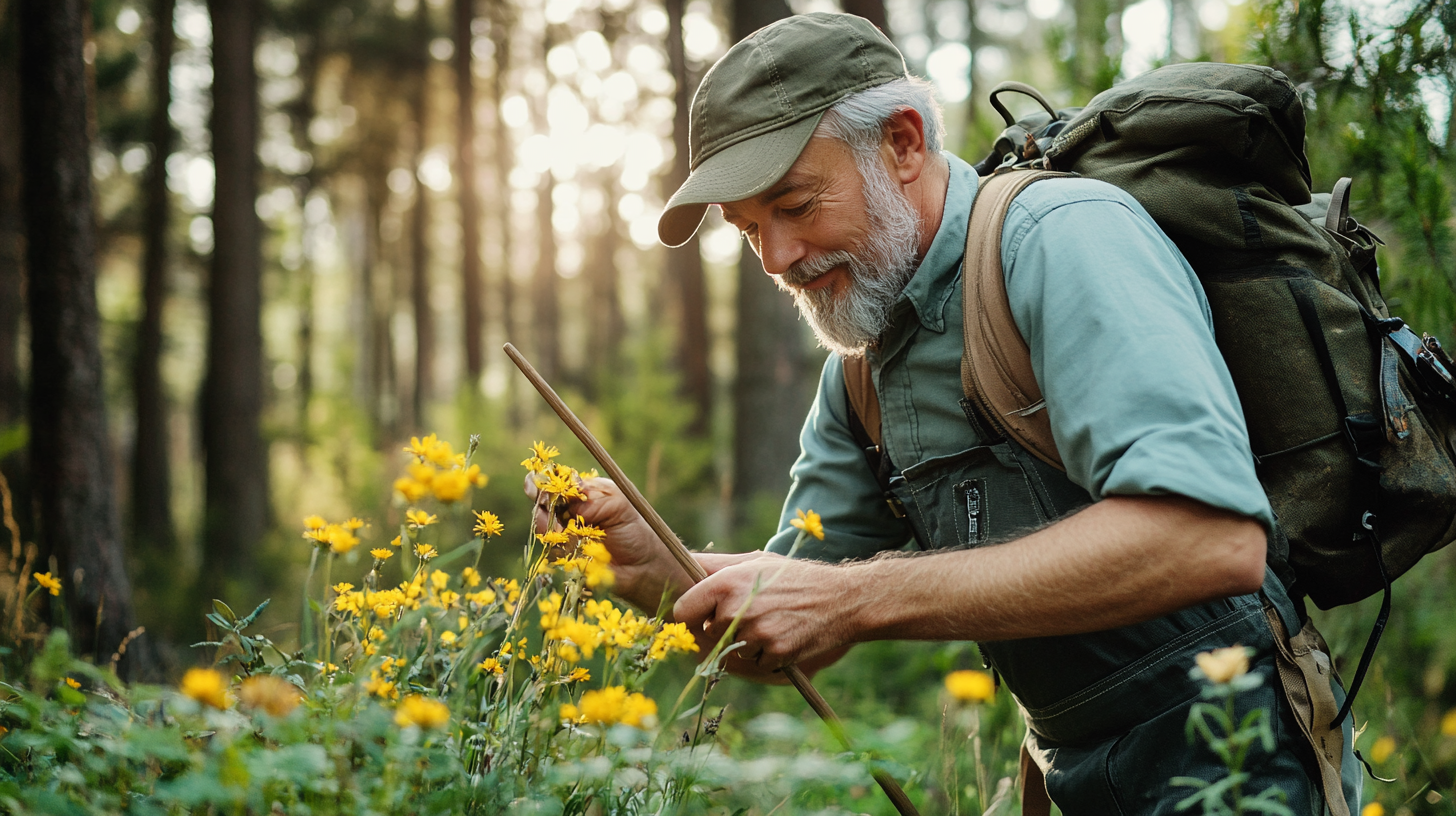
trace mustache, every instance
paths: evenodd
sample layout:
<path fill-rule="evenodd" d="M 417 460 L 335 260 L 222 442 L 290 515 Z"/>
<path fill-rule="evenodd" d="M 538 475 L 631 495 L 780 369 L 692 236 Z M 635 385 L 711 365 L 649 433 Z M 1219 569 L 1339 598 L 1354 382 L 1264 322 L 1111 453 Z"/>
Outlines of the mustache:
<path fill-rule="evenodd" d="M 854 256 L 846 250 L 837 250 L 816 257 L 804 259 L 793 264 L 779 277 L 780 282 L 787 285 L 800 286 L 807 284 L 837 266 L 849 264 L 854 260 Z"/>

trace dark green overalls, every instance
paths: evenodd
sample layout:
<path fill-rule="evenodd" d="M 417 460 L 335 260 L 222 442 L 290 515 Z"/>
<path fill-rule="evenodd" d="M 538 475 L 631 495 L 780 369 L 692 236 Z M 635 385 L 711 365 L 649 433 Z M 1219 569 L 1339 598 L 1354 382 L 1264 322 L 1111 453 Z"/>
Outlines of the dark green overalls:
<path fill-rule="evenodd" d="M 1047 792 L 1065 814 L 1172 814 L 1176 803 L 1193 791 L 1170 786 L 1169 779 L 1180 776 L 1215 780 L 1228 775 L 1218 758 L 1201 744 L 1190 745 L 1184 731 L 1191 703 L 1199 699 L 1201 683 L 1188 678 L 1197 653 L 1238 643 L 1254 649 L 1251 670 L 1265 678 L 1260 688 L 1238 695 L 1239 716 L 1257 706 L 1270 711 L 1279 748 L 1270 755 L 1255 747 L 1244 767 L 1253 777 L 1242 789 L 1249 794 L 1277 784 L 1294 814 L 1326 814 L 1312 747 L 1300 731 L 1282 690 L 1266 606 L 1276 610 L 1288 632 L 1300 632 L 1303 617 L 1269 569 L 1263 587 L 1259 593 L 1218 600 L 1133 626 L 1087 634 L 980 643 L 981 652 L 1019 702 L 1029 728 L 1027 748 L 1045 774 Z M 916 463 L 890 479 L 891 492 L 900 500 L 920 546 L 929 549 L 976 546 L 1013 539 L 1092 502 L 1086 491 L 1012 441 L 1002 442 Z M 1358 813 L 1360 777 L 1351 752 L 1351 718 L 1346 717 L 1340 776 L 1351 813 Z M 978 439 L 985 439 L 969 405 L 961 404 Z"/>

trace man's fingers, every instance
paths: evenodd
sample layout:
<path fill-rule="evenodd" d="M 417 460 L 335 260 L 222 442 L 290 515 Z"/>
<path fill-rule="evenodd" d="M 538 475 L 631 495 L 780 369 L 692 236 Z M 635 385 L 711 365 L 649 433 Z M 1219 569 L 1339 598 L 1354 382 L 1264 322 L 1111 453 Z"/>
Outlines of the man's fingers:
<path fill-rule="evenodd" d="M 703 552 L 694 553 L 695 558 L 709 575 L 713 574 L 724 568 L 768 557 L 775 557 L 771 554 L 761 551 L 751 551 L 753 552 L 735 554 Z"/>
<path fill-rule="evenodd" d="M 695 634 L 704 631 L 704 622 L 711 620 L 716 621 L 720 595 L 714 582 L 704 582 L 696 585 L 683 594 L 674 605 L 673 612 L 674 619 L 687 625 L 688 630 Z M 723 632 L 707 632 L 714 639 L 721 636 Z M 731 611 L 727 617 L 731 618 Z"/>

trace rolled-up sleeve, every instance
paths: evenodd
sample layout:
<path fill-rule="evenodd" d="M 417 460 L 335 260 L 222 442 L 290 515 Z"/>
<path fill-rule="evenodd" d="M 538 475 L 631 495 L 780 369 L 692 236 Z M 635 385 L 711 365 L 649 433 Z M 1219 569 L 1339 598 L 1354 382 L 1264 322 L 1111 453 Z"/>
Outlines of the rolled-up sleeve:
<path fill-rule="evenodd" d="M 824 541 L 809 537 L 795 556 L 827 561 L 867 558 L 879 552 L 901 546 L 908 538 L 907 527 L 892 515 L 849 427 L 848 403 L 841 359 L 831 354 L 822 371 L 816 398 L 801 432 L 801 452 L 791 470 L 792 485 L 786 499 L 776 535 L 767 543 L 766 550 L 784 555 L 789 552 L 799 531 L 789 524 L 799 510 L 818 512 L 825 528 Z"/>
<path fill-rule="evenodd" d="M 1180 253 L 1136 201 L 1114 187 L 1087 179 L 1036 183 L 1021 194 L 1009 209 L 1003 234 L 1002 259 L 1013 315 L 1031 350 L 1033 368 L 1044 394 L 1055 440 L 1071 479 L 1099 499 L 1108 495 L 1181 495 L 1258 519 L 1267 527 L 1273 525 L 1272 511 L 1256 477 L 1241 405 L 1214 338 L 1207 302 L 1197 278 Z"/>

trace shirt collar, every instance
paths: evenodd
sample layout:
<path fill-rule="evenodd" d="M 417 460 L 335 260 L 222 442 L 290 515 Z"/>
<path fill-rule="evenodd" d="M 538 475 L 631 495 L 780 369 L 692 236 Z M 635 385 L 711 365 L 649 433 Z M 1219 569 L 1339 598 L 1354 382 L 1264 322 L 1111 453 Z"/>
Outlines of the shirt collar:
<path fill-rule="evenodd" d="M 936 332 L 945 330 L 944 308 L 956 289 L 954 285 L 964 256 L 968 221 L 978 185 L 977 176 L 969 164 L 949 152 L 941 151 L 949 165 L 949 179 L 940 226 L 927 253 L 909 282 L 903 290 L 894 310 L 897 324 L 903 323 L 899 318 L 907 302 L 914 311 L 921 325 Z"/>

